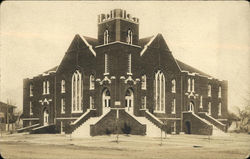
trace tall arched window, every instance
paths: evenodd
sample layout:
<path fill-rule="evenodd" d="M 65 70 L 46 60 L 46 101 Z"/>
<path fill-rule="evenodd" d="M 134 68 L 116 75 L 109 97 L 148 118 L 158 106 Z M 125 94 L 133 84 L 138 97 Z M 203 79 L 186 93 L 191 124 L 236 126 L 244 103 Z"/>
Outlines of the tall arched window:
<path fill-rule="evenodd" d="M 47 82 L 47 94 L 51 93 L 50 92 L 50 84 L 48 80 Z"/>
<path fill-rule="evenodd" d="M 221 101 L 218 106 L 218 116 L 221 116 L 222 113 L 221 108 L 222 110 L 221 105 Z"/>
<path fill-rule="evenodd" d="M 30 84 L 30 96 L 33 96 L 33 84 Z"/>
<path fill-rule="evenodd" d="M 200 108 L 203 108 L 203 98 L 204 97 L 200 96 Z"/>
<path fill-rule="evenodd" d="M 93 90 L 95 89 L 95 77 L 92 75 L 90 75 L 90 88 L 88 89 Z"/>
<path fill-rule="evenodd" d="M 192 79 L 188 78 L 188 92 L 191 92 L 191 80 Z"/>
<path fill-rule="evenodd" d="M 75 112 L 81 112 L 82 110 L 82 78 L 81 74 L 78 70 L 73 74 L 72 79 L 72 110 L 73 114 Z"/>
<path fill-rule="evenodd" d="M 141 80 L 141 88 L 142 90 L 146 90 L 146 75 L 143 75 L 141 78 L 142 82 Z"/>
<path fill-rule="evenodd" d="M 208 102 L 208 115 L 211 115 L 211 102 Z"/>
<path fill-rule="evenodd" d="M 172 81 L 172 93 L 176 93 L 176 80 L 174 78 Z"/>
<path fill-rule="evenodd" d="M 109 34 L 108 30 L 105 30 L 104 35 L 104 44 L 108 44 L 109 42 Z"/>
<path fill-rule="evenodd" d="M 107 74 L 108 74 L 108 56 L 105 52 L 104 57 L 104 70 L 105 68 L 104 73 Z"/>
<path fill-rule="evenodd" d="M 127 40 L 128 44 L 132 44 L 133 36 L 133 34 L 131 30 L 129 28 L 128 33 Z"/>
<path fill-rule="evenodd" d="M 194 85 L 195 87 L 195 81 L 196 80 L 192 79 L 192 91 L 193 93 L 195 89 Z"/>
<path fill-rule="evenodd" d="M 61 80 L 61 93 L 65 93 L 65 80 Z"/>
<path fill-rule="evenodd" d="M 163 73 L 164 72 L 158 71 L 155 75 L 155 111 L 158 112 L 165 112 L 165 77 Z"/>
<path fill-rule="evenodd" d="M 211 85 L 209 83 L 208 88 L 208 97 L 211 97 Z"/>
<path fill-rule="evenodd" d="M 218 97 L 219 98 L 221 98 L 221 86 L 219 86 Z"/>

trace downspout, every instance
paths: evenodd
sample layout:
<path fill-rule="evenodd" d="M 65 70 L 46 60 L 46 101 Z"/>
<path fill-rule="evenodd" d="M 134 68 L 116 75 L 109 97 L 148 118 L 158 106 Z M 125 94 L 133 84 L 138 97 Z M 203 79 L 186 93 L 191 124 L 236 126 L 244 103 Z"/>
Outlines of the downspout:
<path fill-rule="evenodd" d="M 182 111 L 183 107 L 183 78 L 181 73 L 181 112 L 180 110 L 181 114 L 181 124 L 180 122 L 181 128 L 181 132 L 183 132 L 183 115 Z"/>

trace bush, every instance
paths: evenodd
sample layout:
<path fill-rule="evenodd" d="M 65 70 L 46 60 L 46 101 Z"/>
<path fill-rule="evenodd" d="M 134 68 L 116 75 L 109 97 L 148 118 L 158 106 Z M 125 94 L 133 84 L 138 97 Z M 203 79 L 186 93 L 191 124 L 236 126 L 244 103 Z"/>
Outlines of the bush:
<path fill-rule="evenodd" d="M 126 123 L 124 123 L 124 127 L 122 128 L 122 132 L 128 135 L 129 134 L 131 133 L 131 127 Z"/>

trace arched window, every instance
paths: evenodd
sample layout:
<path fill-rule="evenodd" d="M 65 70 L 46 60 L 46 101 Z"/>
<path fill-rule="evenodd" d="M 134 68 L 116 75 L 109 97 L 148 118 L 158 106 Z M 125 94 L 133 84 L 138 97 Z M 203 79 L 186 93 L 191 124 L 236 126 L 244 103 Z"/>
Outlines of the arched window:
<path fill-rule="evenodd" d="M 104 35 L 104 44 L 108 44 L 109 42 L 109 34 L 108 30 L 105 30 Z"/>
<path fill-rule="evenodd" d="M 194 103 L 191 101 L 189 104 L 188 110 L 189 112 L 193 112 L 194 110 Z"/>
<path fill-rule="evenodd" d="M 128 54 L 128 73 L 132 74 L 130 73 L 132 73 L 131 70 L 131 61 L 132 59 L 131 54 L 132 53 Z"/>
<path fill-rule="evenodd" d="M 219 86 L 218 94 L 218 98 L 221 98 L 221 86 Z"/>
<path fill-rule="evenodd" d="M 191 92 L 191 80 L 192 79 L 188 78 L 188 92 Z"/>
<path fill-rule="evenodd" d="M 111 101 L 110 92 L 107 88 L 103 91 L 102 98 L 103 112 L 104 113 L 105 113 L 109 110 L 111 105 L 111 103 L 110 99 Z"/>
<path fill-rule="evenodd" d="M 90 75 L 90 88 L 88 89 L 93 90 L 95 89 L 95 77 L 92 75 Z"/>
<path fill-rule="evenodd" d="M 133 34 L 131 30 L 129 28 L 128 32 L 127 39 L 128 44 L 132 44 L 133 36 Z"/>
<path fill-rule="evenodd" d="M 221 105 L 221 101 L 218 106 L 218 116 L 221 116 L 222 111 L 221 108 L 222 110 Z"/>
<path fill-rule="evenodd" d="M 92 96 L 90 96 L 90 109 L 94 109 L 94 100 Z"/>
<path fill-rule="evenodd" d="M 43 94 L 46 94 L 46 81 L 43 81 Z"/>
<path fill-rule="evenodd" d="M 33 115 L 33 104 L 30 100 L 30 115 Z"/>
<path fill-rule="evenodd" d="M 61 98 L 61 114 L 64 114 L 65 112 L 65 98 Z"/>
<path fill-rule="evenodd" d="M 208 102 L 208 115 L 211 115 L 211 102 Z"/>
<path fill-rule="evenodd" d="M 208 97 L 211 97 L 211 85 L 209 83 L 208 88 Z"/>
<path fill-rule="evenodd" d="M 176 93 L 176 80 L 174 78 L 172 81 L 172 93 Z"/>
<path fill-rule="evenodd" d="M 104 57 L 104 70 L 105 68 L 104 73 L 107 74 L 108 74 L 108 56 L 105 52 Z"/>
<path fill-rule="evenodd" d="M 33 96 L 33 84 L 30 84 L 30 96 Z"/>
<path fill-rule="evenodd" d="M 50 84 L 48 80 L 47 82 L 47 94 L 51 93 L 50 92 Z"/>
<path fill-rule="evenodd" d="M 143 96 L 141 99 L 142 104 L 141 109 L 146 109 L 146 104 L 147 106 L 146 100 L 146 96 Z"/>
<path fill-rule="evenodd" d="M 82 112 L 82 78 L 81 74 L 78 70 L 73 74 L 72 79 L 72 110 L 73 114 L 75 112 Z"/>
<path fill-rule="evenodd" d="M 172 102 L 172 106 L 171 111 L 172 114 L 176 114 L 176 99 L 174 98 Z"/>
<path fill-rule="evenodd" d="M 195 81 L 196 80 L 192 79 L 192 91 L 193 93 L 195 89 L 194 85 L 195 87 L 194 83 L 195 85 Z"/>
<path fill-rule="evenodd" d="M 143 75 L 141 78 L 142 82 L 141 80 L 141 88 L 142 90 L 146 90 L 146 84 L 147 78 L 146 80 L 146 75 Z"/>
<path fill-rule="evenodd" d="M 201 95 L 200 97 L 200 108 L 203 108 L 203 103 L 202 100 L 203 102 L 203 97 Z"/>
<path fill-rule="evenodd" d="M 164 72 L 158 71 L 155 75 L 155 111 L 158 112 L 165 112 L 165 77 L 163 73 Z"/>
<path fill-rule="evenodd" d="M 65 93 L 65 80 L 61 80 L 61 93 Z"/>

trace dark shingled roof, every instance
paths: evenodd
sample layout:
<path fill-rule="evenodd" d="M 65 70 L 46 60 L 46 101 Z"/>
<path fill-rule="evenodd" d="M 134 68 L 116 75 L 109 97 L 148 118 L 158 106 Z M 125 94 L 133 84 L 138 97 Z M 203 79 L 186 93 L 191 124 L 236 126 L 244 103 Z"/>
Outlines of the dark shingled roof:
<path fill-rule="evenodd" d="M 187 71 L 191 73 L 198 73 L 203 76 L 211 77 L 213 77 L 197 69 L 182 62 L 176 59 L 177 63 L 180 67 L 182 71 Z"/>
<path fill-rule="evenodd" d="M 50 72 L 51 71 L 56 71 L 58 67 L 59 66 L 56 66 L 44 72 L 46 74 Z"/>
<path fill-rule="evenodd" d="M 138 44 L 142 47 L 143 47 L 155 36 L 149 36 L 151 37 L 147 37 L 140 39 L 139 40 Z"/>
<path fill-rule="evenodd" d="M 98 40 L 94 38 L 85 36 L 83 36 L 89 44 L 93 46 L 97 46 L 98 44 Z"/>
<path fill-rule="evenodd" d="M 7 104 L 5 103 L 0 101 L 0 107 L 11 107 L 15 108 L 17 107 L 9 104 Z"/>

